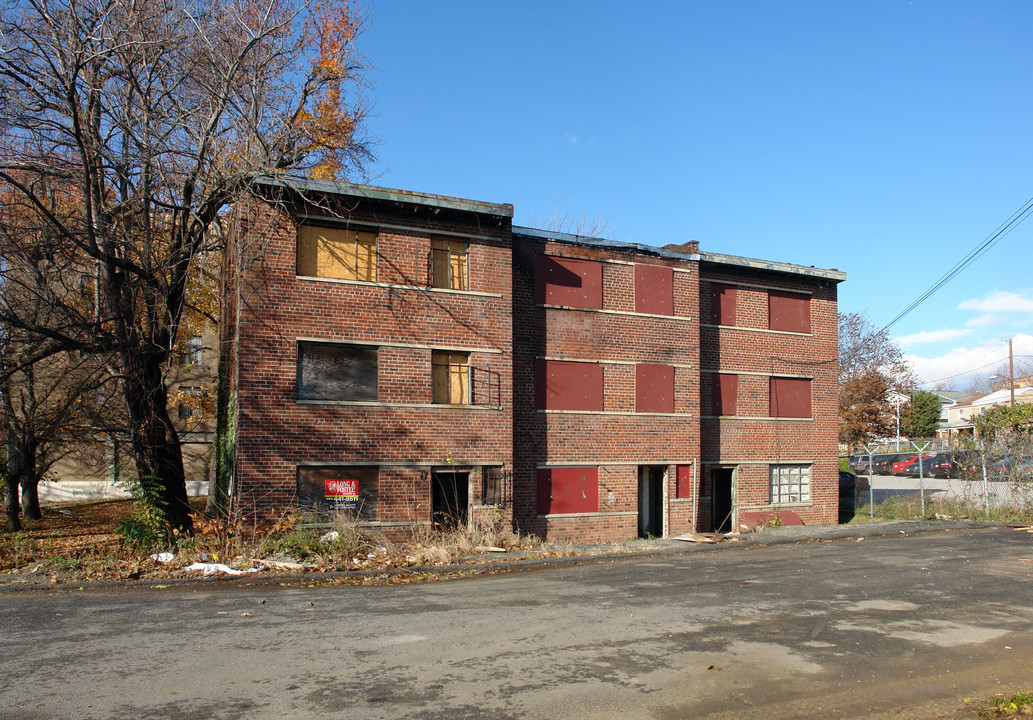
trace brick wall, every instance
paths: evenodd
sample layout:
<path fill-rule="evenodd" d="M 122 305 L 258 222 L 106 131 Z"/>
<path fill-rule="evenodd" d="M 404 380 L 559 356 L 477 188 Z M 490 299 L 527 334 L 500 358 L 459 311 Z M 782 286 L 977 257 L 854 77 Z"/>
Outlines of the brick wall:
<path fill-rule="evenodd" d="M 471 217 L 471 213 L 440 211 L 431 222 L 411 210 L 360 200 L 346 210 L 348 222 L 413 227 L 405 232 L 394 227 L 378 234 L 376 284 L 300 277 L 296 275 L 296 226 L 291 217 L 299 209 L 257 202 L 237 209 L 234 250 L 240 269 L 236 396 L 237 429 L 236 470 L 237 496 L 243 505 L 259 508 L 291 506 L 297 502 L 298 465 L 325 464 L 379 464 L 378 524 L 388 533 L 431 522 L 430 473 L 436 468 L 463 468 L 471 472 L 470 503 L 478 515 L 481 465 L 512 466 L 512 420 L 510 228 L 508 218 Z M 378 403 L 302 402 L 297 401 L 298 339 L 378 345 Z M 433 348 L 468 349 L 471 366 L 497 373 L 496 407 L 432 406 L 431 353 Z M 470 292 L 430 289 L 430 233 L 420 226 L 439 232 L 460 233 L 469 240 Z"/>
<path fill-rule="evenodd" d="M 450 468 L 464 474 L 472 519 L 553 538 L 606 542 L 648 533 L 670 536 L 714 528 L 726 498 L 715 496 L 713 472 L 732 473 L 736 512 L 791 510 L 808 523 L 835 523 L 838 498 L 836 471 L 836 280 L 682 255 L 512 232 L 508 218 L 445 207 L 430 210 L 401 203 L 329 197 L 314 210 L 296 199 L 281 205 L 254 203 L 238 207 L 228 264 L 233 292 L 227 295 L 227 319 L 240 335 L 229 356 L 235 357 L 237 498 L 250 506 L 280 507 L 297 503 L 298 466 L 339 464 L 378 468 L 377 527 L 393 534 L 431 523 L 433 472 Z M 296 276 L 296 218 L 320 213 L 378 231 L 378 282 L 349 282 Z M 378 390 L 376 403 L 297 401 L 298 340 L 378 346 Z M 485 407 L 433 406 L 431 349 L 468 351 L 471 365 L 498 377 L 496 401 Z M 431 237 L 469 237 L 470 292 L 431 290 Z M 769 330 L 769 294 L 786 290 L 805 297 L 811 325 L 806 333 Z M 810 474 L 809 499 L 771 505 L 771 466 L 804 465 Z M 771 377 L 807 384 L 811 417 L 772 417 Z M 738 376 L 734 416 L 711 416 L 711 379 L 716 371 Z M 735 287 L 734 321 L 720 326 L 709 323 L 712 284 Z M 502 507 L 482 507 L 482 467 L 502 467 L 507 479 Z M 586 387 L 549 388 L 551 367 L 559 378 L 586 377 Z M 566 486 L 578 467 L 586 469 L 593 486 Z M 537 269 L 548 268 L 555 292 L 546 293 Z M 577 373 L 570 369 L 586 362 L 593 370 Z M 562 492 L 585 490 L 579 499 Z"/>
<path fill-rule="evenodd" d="M 639 465 L 668 467 L 659 505 L 667 535 L 676 535 L 693 528 L 692 499 L 676 499 L 675 462 L 694 463 L 699 456 L 698 263 L 519 236 L 514 239 L 514 421 L 516 426 L 514 480 L 515 521 L 519 529 L 549 537 L 605 542 L 639 535 Z M 548 306 L 534 303 L 535 256 L 543 254 L 602 262 L 602 310 Z M 544 410 L 535 406 L 535 371 L 543 360 L 600 362 L 603 370 L 603 410 L 599 412 L 571 412 Z M 538 515 L 537 471 L 543 467 L 581 465 L 598 467 L 599 485 L 598 513 Z M 672 365 L 674 373 L 674 414 L 636 413 L 636 364 Z M 636 312 L 635 263 L 673 268 L 673 315 L 668 317 Z"/>

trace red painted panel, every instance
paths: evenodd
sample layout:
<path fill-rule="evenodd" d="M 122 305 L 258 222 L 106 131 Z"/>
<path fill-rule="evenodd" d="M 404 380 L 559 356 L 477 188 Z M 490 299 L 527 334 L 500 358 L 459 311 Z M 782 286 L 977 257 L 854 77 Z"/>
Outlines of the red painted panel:
<path fill-rule="evenodd" d="M 599 411 L 603 411 L 603 370 L 602 365 L 595 363 L 556 361 L 536 361 L 536 409 Z"/>
<path fill-rule="evenodd" d="M 563 513 L 598 513 L 598 469 L 593 466 L 583 468 L 545 468 L 537 470 L 537 511 L 539 515 Z"/>
<path fill-rule="evenodd" d="M 770 416 L 775 417 L 790 417 L 807 418 L 811 417 L 811 383 L 808 379 L 771 377 L 770 382 Z"/>
<path fill-rule="evenodd" d="M 644 364 L 637 364 L 636 369 L 636 412 L 673 413 L 675 405 L 674 400 L 674 368 L 666 365 Z"/>
<path fill-rule="evenodd" d="M 537 255 L 535 259 L 535 303 L 602 309 L 602 264 L 598 262 L 542 255 Z"/>
<path fill-rule="evenodd" d="M 712 374 L 711 415 L 727 415 L 732 416 L 737 414 L 737 393 L 738 375 L 728 374 Z"/>
<path fill-rule="evenodd" d="M 735 287 L 711 283 L 710 288 L 710 303 L 711 307 L 710 320 L 711 324 L 732 326 L 736 325 L 736 298 L 737 292 Z"/>
<path fill-rule="evenodd" d="M 635 312 L 663 315 L 673 315 L 673 268 L 638 264 L 635 267 L 635 292 L 636 296 L 635 307 Z"/>
<path fill-rule="evenodd" d="M 769 329 L 793 332 L 809 333 L 811 329 L 810 314 L 810 296 L 802 294 L 779 291 L 769 291 Z"/>
<path fill-rule="evenodd" d="M 676 497 L 680 499 L 693 498 L 693 467 L 690 465 L 679 465 L 677 468 L 677 482 Z"/>

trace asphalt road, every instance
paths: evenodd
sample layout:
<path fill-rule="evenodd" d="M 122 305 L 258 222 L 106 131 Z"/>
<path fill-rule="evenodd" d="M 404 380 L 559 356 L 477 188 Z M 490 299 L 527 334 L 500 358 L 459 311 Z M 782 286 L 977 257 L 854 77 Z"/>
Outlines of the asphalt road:
<path fill-rule="evenodd" d="M 769 546 L 715 546 L 713 550 L 599 561 L 423 585 L 303 588 L 218 585 L 52 592 L 11 592 L 0 595 L 0 718 L 450 718 L 913 718 L 952 717 L 964 699 L 1033 686 L 1033 535 L 1000 527 Z"/>

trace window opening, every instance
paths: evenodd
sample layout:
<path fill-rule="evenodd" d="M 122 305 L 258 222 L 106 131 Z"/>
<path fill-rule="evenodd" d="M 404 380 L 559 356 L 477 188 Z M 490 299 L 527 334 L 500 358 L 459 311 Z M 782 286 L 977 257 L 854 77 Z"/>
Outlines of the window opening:
<path fill-rule="evenodd" d="M 810 502 L 810 465 L 771 465 L 770 470 L 770 500 L 772 504 Z"/>
<path fill-rule="evenodd" d="M 297 275 L 375 282 L 377 274 L 377 233 L 346 229 L 303 225 L 298 228 Z"/>
<path fill-rule="evenodd" d="M 432 351 L 432 368 L 433 402 L 440 404 L 465 405 L 470 404 L 470 380 L 469 353 L 444 351 Z"/>
<path fill-rule="evenodd" d="M 299 400 L 378 401 L 378 347 L 303 342 L 298 347 L 297 396 Z"/>
<path fill-rule="evenodd" d="M 469 290 L 468 272 L 469 268 L 469 254 L 468 245 L 465 241 L 435 238 L 431 240 L 432 252 L 432 287 L 459 290 Z"/>

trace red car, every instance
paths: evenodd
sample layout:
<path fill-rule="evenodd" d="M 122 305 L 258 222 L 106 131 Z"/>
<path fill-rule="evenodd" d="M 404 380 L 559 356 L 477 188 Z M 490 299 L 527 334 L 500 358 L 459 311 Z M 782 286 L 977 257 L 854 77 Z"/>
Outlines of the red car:
<path fill-rule="evenodd" d="M 892 466 L 892 472 L 894 475 L 915 476 L 919 475 L 918 464 L 919 457 L 917 455 L 905 460 L 894 462 Z M 922 461 L 933 457 L 933 455 L 922 456 Z"/>

